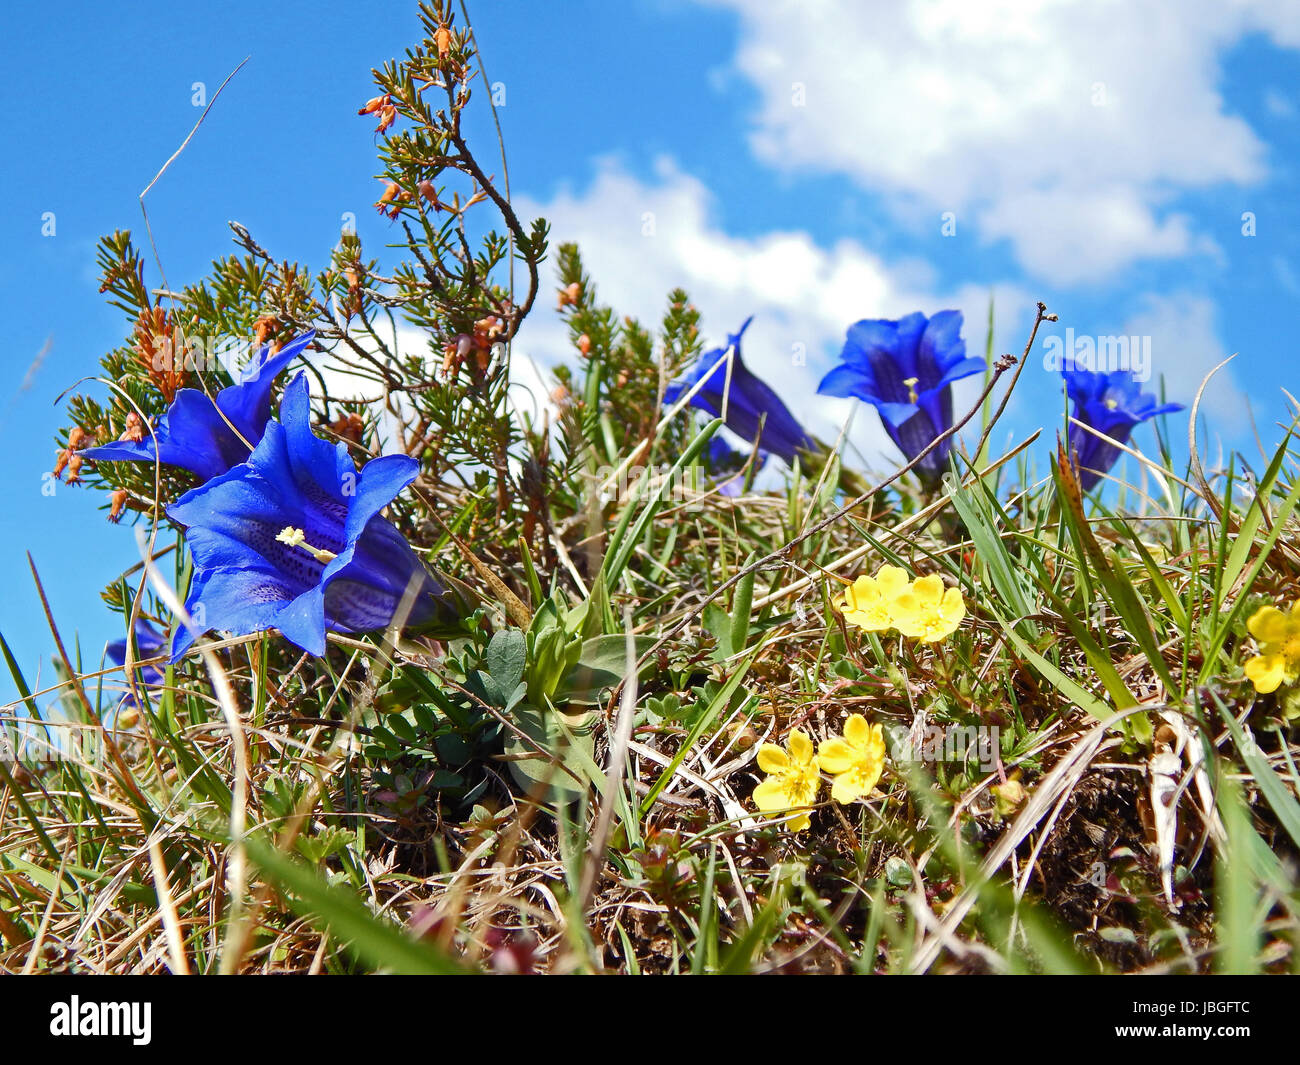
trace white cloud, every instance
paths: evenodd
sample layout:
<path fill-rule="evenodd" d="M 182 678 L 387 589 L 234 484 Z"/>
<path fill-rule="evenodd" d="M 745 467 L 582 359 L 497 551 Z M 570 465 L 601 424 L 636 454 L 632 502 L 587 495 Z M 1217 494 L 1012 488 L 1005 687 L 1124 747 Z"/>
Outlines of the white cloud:
<path fill-rule="evenodd" d="M 1251 0 L 968 0 L 915 0 L 905 3 L 849 5 L 833 0 L 709 0 L 735 9 L 740 16 L 740 42 L 734 64 L 760 93 L 751 142 L 759 158 L 780 169 L 837 172 L 926 216 L 948 210 L 972 217 L 982 237 L 1008 239 L 1033 278 L 1063 284 L 1112 278 L 1116 270 L 1138 259 L 1175 257 L 1211 249 L 1168 204 L 1175 193 L 1224 183 L 1247 185 L 1265 177 L 1267 149 L 1242 117 L 1229 113 L 1218 88 L 1222 52 L 1251 31 L 1264 32 L 1278 47 L 1300 47 L 1300 5 Z"/>
<path fill-rule="evenodd" d="M 1031 191 L 995 201 L 981 216 L 981 231 L 987 238 L 1008 238 L 1016 249 L 1022 264 L 1032 277 L 1041 277 L 1057 285 L 1072 285 L 1109 275 L 1133 261 L 1143 257 L 1166 258 L 1187 254 L 1191 250 L 1215 251 L 1212 242 L 1193 237 L 1186 216 L 1173 214 L 1158 220 L 1133 189 L 1122 185 L 1093 191 Z"/>
<path fill-rule="evenodd" d="M 816 395 L 817 384 L 837 359 L 848 324 L 867 317 L 896 318 L 919 309 L 931 313 L 950 306 L 964 310 L 967 318 L 966 338 L 972 352 L 982 355 L 990 285 L 935 292 L 932 270 L 916 260 L 886 262 L 850 239 L 825 249 L 800 230 L 773 232 L 750 238 L 733 236 L 718 228 L 709 189 L 668 160 L 659 159 L 654 183 L 640 181 L 609 160 L 602 163 L 590 187 L 580 193 L 565 190 L 548 202 L 520 199 L 516 205 L 522 216 L 544 215 L 552 224 L 552 245 L 576 240 L 602 302 L 651 326 L 661 319 L 669 290 L 683 286 L 703 315 L 702 328 L 707 344 L 719 344 L 751 314 L 757 315 L 744 341 L 745 362 L 770 383 L 811 432 L 833 441 L 853 404 Z M 544 367 L 571 356 L 565 328 L 554 308 L 551 284 L 522 331 L 515 351 L 529 353 Z M 998 285 L 998 352 L 1009 342 L 1018 353 L 1023 341 L 1014 339 L 1032 313 L 1032 301 L 1019 289 Z M 852 439 L 868 460 L 890 467 L 896 456 L 869 408 L 856 414 Z M 979 391 L 974 379 L 958 384 L 956 407 L 970 403 Z M 642 235 L 648 218 L 653 220 L 653 235 Z"/>

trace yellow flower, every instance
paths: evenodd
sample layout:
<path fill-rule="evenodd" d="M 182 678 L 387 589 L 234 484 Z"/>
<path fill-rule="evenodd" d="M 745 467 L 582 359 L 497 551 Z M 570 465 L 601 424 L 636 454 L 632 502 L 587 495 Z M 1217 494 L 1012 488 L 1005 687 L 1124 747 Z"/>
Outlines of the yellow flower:
<path fill-rule="evenodd" d="M 905 571 L 898 567 L 883 565 L 874 578 L 864 575 L 859 577 L 832 601 L 832 606 L 843 615 L 846 621 L 867 631 L 882 631 L 893 627 L 892 603 L 907 587 L 908 579 Z"/>
<path fill-rule="evenodd" d="M 846 722 L 843 738 L 835 737 L 822 742 L 819 751 L 819 762 L 822 768 L 833 775 L 832 797 L 841 804 L 848 804 L 870 793 L 880 778 L 886 752 L 881 724 L 870 725 L 861 714 L 852 714 Z"/>
<path fill-rule="evenodd" d="M 1245 663 L 1245 673 L 1259 693 L 1272 693 L 1283 684 L 1293 684 L 1300 674 L 1300 616 L 1294 603 L 1286 613 L 1270 605 L 1262 607 L 1253 614 L 1247 623 L 1248 630 L 1258 643 L 1261 653 Z"/>
<path fill-rule="evenodd" d="M 769 777 L 754 789 L 753 798 L 759 810 L 766 814 L 796 810 L 797 815 L 788 819 L 787 826 L 791 831 L 799 831 L 809 827 L 811 822 L 808 809 L 815 801 L 820 788 L 819 763 L 812 741 L 803 731 L 794 728 L 788 740 L 788 752 L 775 744 L 763 744 L 757 756 L 758 765 Z"/>
<path fill-rule="evenodd" d="M 956 630 L 965 614 L 964 602 L 959 588 L 945 588 L 941 576 L 931 575 L 914 580 L 910 588 L 895 598 L 891 604 L 894 623 L 902 635 L 926 642 L 934 642 L 945 638 Z"/>

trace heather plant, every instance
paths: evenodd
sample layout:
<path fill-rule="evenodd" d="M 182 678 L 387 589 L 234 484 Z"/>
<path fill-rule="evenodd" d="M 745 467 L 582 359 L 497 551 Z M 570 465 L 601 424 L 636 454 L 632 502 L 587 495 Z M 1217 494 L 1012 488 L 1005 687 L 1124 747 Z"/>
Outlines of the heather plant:
<path fill-rule="evenodd" d="M 76 972 L 1281 972 L 1300 968 L 1300 807 L 1295 757 L 1300 638 L 1290 603 L 1299 574 L 1295 420 L 1243 487 L 1241 455 L 1207 470 L 1187 415 L 1122 373 L 1067 370 L 1059 418 L 1002 454 L 992 441 L 1050 314 L 1040 303 L 1022 352 L 998 355 L 951 309 L 847 323 L 843 355 L 820 389 L 874 406 L 899 463 L 880 475 L 805 430 L 774 386 L 741 360 L 742 337 L 763 328 L 762 308 L 734 334 L 680 288 L 664 294 L 662 319 L 642 323 L 603 303 L 579 251 L 513 208 L 502 145 L 468 143 L 466 117 L 493 108 L 473 33 L 450 2 L 422 4 L 423 39 L 374 73 L 375 95 L 357 108 L 379 145 L 376 209 L 391 223 L 392 243 L 373 250 L 348 230 L 317 269 L 285 261 L 233 222 L 234 252 L 176 291 L 127 231 L 99 243 L 102 291 L 124 316 L 126 337 L 68 399 L 55 474 L 103 498 L 107 521 L 135 526 L 135 552 L 102 598 L 123 633 L 101 656 L 49 617 L 60 676 L 40 692 L 0 638 L 20 699 L 0 713 L 0 968 Z M 568 330 L 544 404 L 519 401 L 518 332 L 540 303 L 554 298 Z M 983 386 L 963 405 L 951 385 L 980 374 Z M 1180 464 L 1169 441 L 1186 432 L 1191 450 Z"/>

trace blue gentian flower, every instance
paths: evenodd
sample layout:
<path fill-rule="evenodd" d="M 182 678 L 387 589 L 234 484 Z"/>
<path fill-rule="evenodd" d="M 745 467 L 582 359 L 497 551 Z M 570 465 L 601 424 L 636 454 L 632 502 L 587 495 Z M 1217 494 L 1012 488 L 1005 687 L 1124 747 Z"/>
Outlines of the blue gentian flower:
<path fill-rule="evenodd" d="M 953 424 L 951 383 L 982 370 L 986 365 L 983 359 L 966 356 L 965 340 L 961 337 L 962 312 L 947 309 L 928 318 L 918 311 L 899 320 L 862 320 L 850 327 L 841 356 L 843 364 L 831 370 L 819 384 L 818 394 L 841 397 L 855 397 L 875 406 L 890 437 L 909 462 Z M 946 470 L 950 443 L 949 439 L 929 453 L 914 469 L 925 482 L 935 483 Z"/>
<path fill-rule="evenodd" d="M 329 444 L 311 432 L 308 381 L 302 372 L 285 388 L 278 422 L 270 421 L 248 460 L 187 493 L 167 509 L 168 516 L 184 527 L 195 567 L 185 607 L 200 631 L 215 629 L 242 635 L 272 629 L 313 655 L 324 654 L 326 630 L 353 633 L 384 629 L 390 624 L 409 585 L 416 597 L 404 624 L 414 628 L 447 615 L 452 603 L 396 528 L 379 512 L 418 475 L 418 462 L 404 454 L 372 458 L 358 474 L 344 443 Z M 172 641 L 172 659 L 180 658 L 199 634 L 181 623 Z"/>
<path fill-rule="evenodd" d="M 746 367 L 741 357 L 740 341 L 752 320 L 752 315 L 741 327 L 738 333 L 729 336 L 726 346 L 705 352 L 681 380 L 668 386 L 663 401 L 670 407 L 702 380 L 707 381 L 690 403 L 715 417 L 722 417 L 724 392 L 727 382 L 726 354 L 734 348 L 729 394 L 726 403 L 726 426 L 746 441 L 752 443 L 759 437 L 759 427 L 762 420 L 761 448 L 780 457 L 792 466 L 800 449 L 815 450 L 818 444 L 804 430 L 774 391 Z"/>
<path fill-rule="evenodd" d="M 1142 422 L 1157 416 L 1182 410 L 1181 404 L 1159 404 L 1155 395 L 1143 391 L 1131 371 L 1119 370 L 1110 373 L 1067 368 L 1062 371 L 1068 398 L 1074 403 L 1072 417 L 1121 443 L 1127 443 L 1133 429 Z M 1071 423 L 1068 432 L 1068 447 L 1076 455 L 1081 491 L 1090 491 L 1114 465 L 1121 453 L 1116 446 Z"/>
<path fill-rule="evenodd" d="M 161 654 L 167 642 L 164 634 L 158 632 L 146 619 L 138 618 L 133 628 L 136 651 L 136 661 L 153 658 Z M 155 664 L 138 668 L 137 674 L 139 682 L 149 687 L 159 687 L 165 683 L 165 672 Z M 126 665 L 127 639 L 122 639 L 108 643 L 105 654 L 108 661 L 119 667 Z M 130 690 L 121 701 L 119 708 L 138 705 L 133 694 Z"/>
<path fill-rule="evenodd" d="M 270 356 L 270 346 L 265 344 L 241 372 L 236 383 L 219 391 L 214 400 L 201 390 L 189 388 L 179 390 L 172 403 L 155 425 L 153 434 L 146 433 L 141 441 L 120 440 L 81 451 L 83 457 L 98 461 L 155 461 L 155 435 L 158 461 L 192 471 L 205 480 L 218 475 L 247 459 L 251 449 L 257 444 L 270 417 L 270 394 L 276 376 L 310 344 L 315 334 L 309 330 Z"/>

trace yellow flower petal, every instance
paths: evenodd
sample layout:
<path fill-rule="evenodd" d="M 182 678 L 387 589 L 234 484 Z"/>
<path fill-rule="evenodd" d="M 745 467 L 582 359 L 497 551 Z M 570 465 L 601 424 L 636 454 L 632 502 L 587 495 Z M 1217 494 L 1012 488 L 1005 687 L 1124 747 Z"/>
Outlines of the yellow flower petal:
<path fill-rule="evenodd" d="M 1245 663 L 1245 674 L 1259 693 L 1267 694 L 1275 691 L 1287 677 L 1286 660 L 1282 654 L 1271 654 L 1254 657 Z"/>
<path fill-rule="evenodd" d="M 853 746 L 843 738 L 837 737 L 823 741 L 820 746 L 818 759 L 820 767 L 830 774 L 839 774 L 845 772 L 853 765 L 857 758 L 857 754 Z"/>
<path fill-rule="evenodd" d="M 797 780 L 790 783 L 790 795 L 793 806 L 798 807 L 810 806 L 816 802 L 817 794 L 820 789 L 821 783 L 820 775 L 815 770 L 811 770 Z"/>
<path fill-rule="evenodd" d="M 779 778 L 773 777 L 760 783 L 754 790 L 752 797 L 755 804 L 761 812 L 768 813 L 790 808 L 786 790 Z"/>
<path fill-rule="evenodd" d="M 841 803 L 850 803 L 863 796 L 869 795 L 879 781 L 884 766 L 879 758 L 864 755 L 846 772 L 835 775 L 832 786 L 832 798 Z"/>
<path fill-rule="evenodd" d="M 1269 604 L 1258 609 L 1247 622 L 1247 630 L 1261 643 L 1280 643 L 1285 641 L 1292 632 L 1292 618 Z"/>
<path fill-rule="evenodd" d="M 811 739 L 801 730 L 795 729 L 790 732 L 787 750 L 772 744 L 765 744 L 759 749 L 758 759 L 759 767 L 770 775 L 754 789 L 752 798 L 759 810 L 765 813 L 794 810 L 802 812 L 815 803 L 821 784 L 816 753 Z M 805 812 L 784 823 L 792 830 L 809 827 L 811 821 Z"/>
<path fill-rule="evenodd" d="M 960 589 L 954 587 L 946 590 L 940 607 L 940 613 L 944 620 L 952 625 L 950 632 L 954 630 L 967 613 Z"/>
<path fill-rule="evenodd" d="M 880 597 L 878 589 L 874 580 L 868 576 L 864 575 L 856 579 L 854 583 L 846 588 L 844 595 L 847 611 L 852 612 L 869 609 Z"/>
<path fill-rule="evenodd" d="M 862 610 L 850 613 L 846 612 L 844 616 L 846 621 L 866 631 L 876 632 L 888 629 L 891 625 L 889 612 L 882 604 L 870 610 Z"/>
<path fill-rule="evenodd" d="M 855 774 L 843 773 L 834 777 L 831 793 L 834 800 L 843 805 L 849 805 L 866 794 L 854 781 Z"/>
<path fill-rule="evenodd" d="M 809 814 L 806 812 L 796 817 L 793 817 L 785 822 L 785 826 L 789 831 L 796 832 L 804 830 L 810 827 L 811 823 L 811 819 Z"/>
<path fill-rule="evenodd" d="M 760 749 L 757 756 L 758 767 L 767 774 L 776 773 L 786 770 L 791 762 L 784 748 L 766 742 Z"/>
<path fill-rule="evenodd" d="M 893 599 L 907 587 L 909 579 L 905 570 L 891 565 L 882 565 L 876 575 L 875 580 L 881 594 L 888 599 Z"/>
<path fill-rule="evenodd" d="M 870 793 L 880 779 L 885 756 L 885 747 L 882 725 L 869 724 L 862 715 L 854 714 L 846 722 L 844 738 L 831 738 L 821 745 L 819 759 L 822 768 L 833 775 L 832 798 L 843 804 L 848 804 Z"/>
<path fill-rule="evenodd" d="M 910 586 L 896 595 L 889 603 L 891 612 L 895 618 L 915 614 L 923 609 L 922 603 Z"/>
<path fill-rule="evenodd" d="M 886 750 L 883 734 L 883 726 L 878 723 L 871 725 L 869 738 L 864 746 L 872 755 L 883 762 Z"/>
<path fill-rule="evenodd" d="M 913 592 L 923 609 L 932 609 L 938 607 L 944 594 L 945 588 L 942 578 L 933 574 L 917 579 L 913 584 Z"/>
<path fill-rule="evenodd" d="M 791 759 L 802 766 L 816 766 L 816 757 L 814 745 L 811 740 L 802 730 L 794 729 L 789 736 L 788 745 Z"/>
<path fill-rule="evenodd" d="M 895 625 L 902 636 L 910 638 L 918 638 L 924 636 L 926 629 L 924 615 L 920 613 L 900 616 L 895 615 Z"/>
<path fill-rule="evenodd" d="M 855 747 L 865 749 L 871 738 L 872 729 L 862 714 L 852 714 L 846 721 L 844 729 L 844 738 Z"/>
<path fill-rule="evenodd" d="M 967 611 L 959 588 L 946 588 L 938 574 L 916 580 L 910 590 L 900 595 L 891 605 L 894 623 L 902 635 L 926 642 L 933 642 L 944 638 L 956 630 Z"/>
<path fill-rule="evenodd" d="M 879 631 L 888 628 L 890 624 L 887 601 L 872 578 L 864 575 L 860 577 L 833 601 L 833 606 L 843 614 L 846 622 L 869 631 Z"/>

